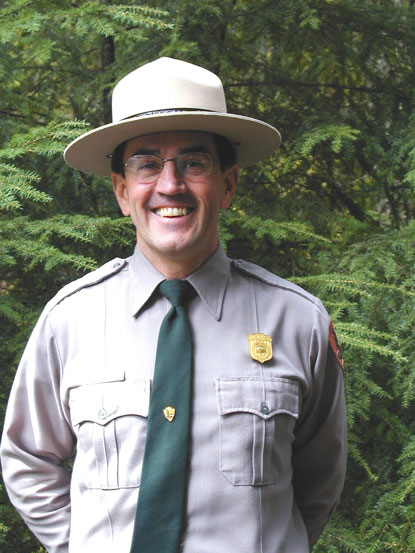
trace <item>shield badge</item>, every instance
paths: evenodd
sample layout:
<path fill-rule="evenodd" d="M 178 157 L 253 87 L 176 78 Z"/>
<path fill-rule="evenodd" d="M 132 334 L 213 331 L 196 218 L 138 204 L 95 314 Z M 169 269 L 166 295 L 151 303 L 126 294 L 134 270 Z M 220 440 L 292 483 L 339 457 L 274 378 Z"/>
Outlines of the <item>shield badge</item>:
<path fill-rule="evenodd" d="M 163 413 L 167 421 L 172 422 L 175 416 L 176 410 L 174 407 L 168 406 L 163 409 Z"/>
<path fill-rule="evenodd" d="M 272 359 L 272 338 L 269 336 L 262 333 L 255 334 L 248 334 L 249 352 L 253 359 L 261 363 L 261 364 L 271 359 Z"/>

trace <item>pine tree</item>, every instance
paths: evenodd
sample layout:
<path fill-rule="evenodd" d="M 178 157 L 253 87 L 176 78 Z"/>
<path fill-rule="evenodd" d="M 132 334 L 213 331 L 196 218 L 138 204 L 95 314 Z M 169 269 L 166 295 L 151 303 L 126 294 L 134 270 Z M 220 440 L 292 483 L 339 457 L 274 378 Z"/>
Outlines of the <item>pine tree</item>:
<path fill-rule="evenodd" d="M 61 153 L 69 141 L 88 129 L 110 121 L 110 94 L 115 81 L 140 65 L 165 54 L 204 66 L 220 75 L 225 85 L 229 111 L 263 119 L 280 129 L 284 139 L 279 153 L 244 172 L 232 208 L 221 215 L 220 236 L 230 256 L 246 258 L 296 282 L 322 298 L 331 315 L 344 350 L 349 432 L 349 471 L 342 502 L 315 549 L 316 553 L 346 553 L 405 552 L 414 550 L 414 475 L 415 441 L 413 417 L 415 394 L 414 358 L 415 114 L 413 104 L 415 48 L 413 38 L 415 15 L 412 1 L 296 0 L 151 0 L 143 2 L 38 1 L 10 0 L 1 2 L 0 21 L 0 332 L 1 410 L 5 407 L 9 389 L 23 346 L 44 303 L 64 284 L 114 256 L 131 254 L 135 236 L 131 223 L 119 216 L 109 180 L 75 172 L 64 164 Z M 0 549 L 5 552 L 34 553 L 39 548 L 0 491 Z"/>

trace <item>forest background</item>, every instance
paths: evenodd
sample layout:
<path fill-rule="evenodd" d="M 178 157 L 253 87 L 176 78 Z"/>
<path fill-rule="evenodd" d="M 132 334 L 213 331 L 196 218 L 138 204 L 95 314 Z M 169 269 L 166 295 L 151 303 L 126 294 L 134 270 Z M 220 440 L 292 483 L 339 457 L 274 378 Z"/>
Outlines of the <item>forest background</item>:
<path fill-rule="evenodd" d="M 348 478 L 341 503 L 315 549 L 315 553 L 415 552 L 415 306 L 415 9 L 413 0 L 170 0 L 126 1 L 10 0 L 0 2 L 0 416 L 2 422 L 9 390 L 22 350 L 42 307 L 61 286 L 115 256 L 131 254 L 135 236 L 130 221 L 122 218 L 114 201 L 110 180 L 79 173 L 64 165 L 61 153 L 68 142 L 86 130 L 111 121 L 110 97 L 114 82 L 138 66 L 164 55 L 199 64 L 217 73 L 224 82 L 229 111 L 263 119 L 280 129 L 284 141 L 277 155 L 243 172 L 234 207 L 221 215 L 221 238 L 230 256 L 253 261 L 321 296 L 333 319 L 344 352 L 349 434 Z M 8 502 L 4 488 L 0 489 L 0 552 L 5 553 L 31 553 L 43 551 Z"/>

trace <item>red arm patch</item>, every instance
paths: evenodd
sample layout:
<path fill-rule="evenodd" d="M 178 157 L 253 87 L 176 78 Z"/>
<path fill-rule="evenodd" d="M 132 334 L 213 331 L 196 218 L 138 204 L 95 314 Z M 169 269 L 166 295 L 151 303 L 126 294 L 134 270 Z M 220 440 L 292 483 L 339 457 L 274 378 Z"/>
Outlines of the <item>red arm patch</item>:
<path fill-rule="evenodd" d="M 343 360 L 341 348 L 339 343 L 335 332 L 332 320 L 330 318 L 329 335 L 329 343 L 332 350 L 337 360 L 343 371 L 344 371 L 344 362 Z"/>

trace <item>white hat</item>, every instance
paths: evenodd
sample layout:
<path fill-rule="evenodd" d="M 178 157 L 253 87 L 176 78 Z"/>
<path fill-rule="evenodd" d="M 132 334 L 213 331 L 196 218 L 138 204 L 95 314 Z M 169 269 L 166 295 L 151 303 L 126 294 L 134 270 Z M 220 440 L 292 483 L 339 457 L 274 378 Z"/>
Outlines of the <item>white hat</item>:
<path fill-rule="evenodd" d="M 234 145 L 237 155 L 238 165 L 243 167 L 259 161 L 269 155 L 279 147 L 281 140 L 278 130 L 265 122 L 251 118 L 227 113 L 225 97 L 221 81 L 215 74 L 201 67 L 171 58 L 164 57 L 140 67 L 120 80 L 114 89 L 112 99 L 113 123 L 105 125 L 84 134 L 69 144 L 64 153 L 65 161 L 74 168 L 89 173 L 107 176 L 112 175 L 109 156 L 119 144 L 134 137 L 158 132 L 192 130 L 219 134 L 229 139 Z"/>

